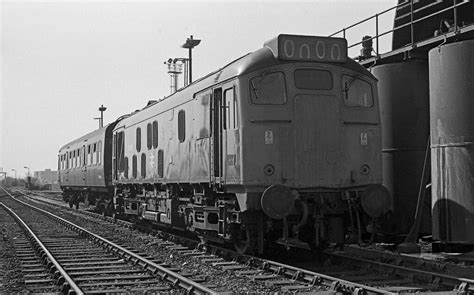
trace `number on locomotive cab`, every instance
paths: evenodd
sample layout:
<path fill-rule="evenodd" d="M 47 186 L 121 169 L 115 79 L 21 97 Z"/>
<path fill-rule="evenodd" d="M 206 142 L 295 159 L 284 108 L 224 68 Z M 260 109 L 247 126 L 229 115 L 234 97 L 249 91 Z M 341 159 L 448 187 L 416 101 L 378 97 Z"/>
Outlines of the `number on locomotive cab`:
<path fill-rule="evenodd" d="M 288 35 L 282 34 L 277 37 L 265 43 L 264 46 L 269 47 L 273 52 L 275 57 L 282 60 L 305 61 L 342 62 L 344 64 L 347 60 L 347 40 L 343 38 L 324 37 L 314 36 Z"/>

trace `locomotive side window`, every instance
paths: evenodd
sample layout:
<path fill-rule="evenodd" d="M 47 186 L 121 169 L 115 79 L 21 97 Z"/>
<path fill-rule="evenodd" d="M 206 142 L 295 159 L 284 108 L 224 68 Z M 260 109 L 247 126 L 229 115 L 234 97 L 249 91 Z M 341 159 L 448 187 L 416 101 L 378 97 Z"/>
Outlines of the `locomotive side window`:
<path fill-rule="evenodd" d="M 132 160 L 132 177 L 136 179 L 137 177 L 137 156 L 135 155 L 133 155 Z"/>
<path fill-rule="evenodd" d="M 152 147 L 152 125 L 153 124 L 149 123 L 147 125 L 147 148 L 149 151 Z"/>
<path fill-rule="evenodd" d="M 163 173 L 164 159 L 163 150 L 158 150 L 158 161 L 157 159 L 158 165 L 157 164 L 158 170 L 158 176 L 159 178 L 163 178 Z"/>
<path fill-rule="evenodd" d="M 143 153 L 141 155 L 141 176 L 144 178 L 146 178 L 146 155 L 147 154 Z"/>
<path fill-rule="evenodd" d="M 185 114 L 184 110 L 180 110 L 178 114 L 178 136 L 179 142 L 184 142 L 185 138 Z"/>
<path fill-rule="evenodd" d="M 141 148 L 141 129 L 139 126 L 136 130 L 136 148 L 137 152 L 140 152 Z"/>
<path fill-rule="evenodd" d="M 251 79 L 250 80 L 250 85 L 251 101 L 255 104 L 276 105 L 280 105 L 285 104 L 287 100 L 286 95 L 286 86 L 285 77 L 282 72 L 274 72 L 272 73 L 264 73 Z"/>
<path fill-rule="evenodd" d="M 118 171 L 122 172 L 123 171 L 124 171 L 124 146 L 124 132 L 122 131 L 117 133 L 117 148 L 116 146 L 117 152 L 117 161 Z M 128 169 L 128 164 L 127 166 L 127 171 Z"/>
<path fill-rule="evenodd" d="M 157 148 L 158 146 L 158 122 L 156 121 L 154 121 L 152 125 L 152 140 L 153 148 Z"/>
<path fill-rule="evenodd" d="M 346 106 L 355 107 L 372 107 L 374 103 L 371 84 L 364 80 L 360 79 L 356 76 L 342 75 L 342 85 L 343 101 Z"/>
<path fill-rule="evenodd" d="M 329 90 L 333 89 L 333 81 L 331 72 L 325 70 L 311 69 L 297 69 L 294 73 L 295 86 L 300 89 L 313 90 Z"/>
<path fill-rule="evenodd" d="M 236 122 L 237 116 L 237 108 L 236 110 L 237 104 L 234 95 L 234 90 L 235 89 L 232 88 L 225 90 L 224 94 L 225 104 L 225 108 L 224 112 L 226 113 L 226 121 L 224 125 L 224 129 L 235 129 L 237 126 L 237 120 Z"/>
<path fill-rule="evenodd" d="M 125 157 L 123 163 L 124 161 L 124 176 L 127 180 L 128 178 L 129 173 L 128 169 L 129 171 L 128 162 L 128 157 Z"/>

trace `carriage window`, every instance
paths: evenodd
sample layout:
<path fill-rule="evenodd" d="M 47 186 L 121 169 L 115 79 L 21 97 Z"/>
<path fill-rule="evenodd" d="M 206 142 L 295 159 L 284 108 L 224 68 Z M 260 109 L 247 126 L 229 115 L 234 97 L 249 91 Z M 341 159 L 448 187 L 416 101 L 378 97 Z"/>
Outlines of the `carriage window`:
<path fill-rule="evenodd" d="M 93 144 L 92 157 L 92 163 L 94 166 L 97 162 L 97 144 L 95 143 Z"/>
<path fill-rule="evenodd" d="M 91 165 L 92 164 L 91 153 L 91 145 L 88 145 L 87 148 L 87 165 Z"/>
<path fill-rule="evenodd" d="M 333 87 L 333 83 L 332 76 L 331 72 L 325 70 L 309 69 L 298 69 L 294 71 L 295 86 L 300 89 L 315 90 L 331 90 Z"/>
<path fill-rule="evenodd" d="M 152 127 L 151 123 L 148 123 L 147 126 L 147 148 L 149 151 L 152 147 Z"/>
<path fill-rule="evenodd" d="M 158 153 L 158 161 L 157 159 L 158 165 L 158 176 L 159 178 L 163 178 L 163 174 L 164 168 L 163 170 L 164 164 L 164 159 L 163 150 L 159 150 Z"/>
<path fill-rule="evenodd" d="M 178 114 L 178 138 L 180 142 L 184 142 L 185 138 L 185 114 L 184 110 L 180 110 Z"/>
<path fill-rule="evenodd" d="M 102 160 L 101 162 L 102 152 L 102 143 L 100 140 L 98 143 L 98 164 L 101 164 Z"/>
<path fill-rule="evenodd" d="M 79 151 L 79 167 L 83 167 L 84 165 L 84 147 L 81 147 Z"/>
<path fill-rule="evenodd" d="M 141 129 L 139 126 L 136 130 L 136 148 L 137 152 L 140 152 L 141 148 Z"/>
<path fill-rule="evenodd" d="M 146 176 L 146 157 L 145 153 L 142 153 L 141 156 L 141 174 L 142 178 L 145 178 Z"/>
<path fill-rule="evenodd" d="M 153 122 L 152 131 L 152 138 L 153 148 L 157 148 L 158 146 L 158 122 L 156 121 Z"/>
<path fill-rule="evenodd" d="M 282 72 L 274 72 L 272 73 L 264 73 L 259 76 L 250 79 L 250 87 L 251 99 L 254 104 L 267 104 L 280 105 L 286 103 L 286 86 L 285 77 Z"/>
<path fill-rule="evenodd" d="M 135 155 L 133 155 L 132 160 L 132 177 L 136 179 L 137 177 L 137 156 Z"/>
<path fill-rule="evenodd" d="M 356 76 L 342 75 L 342 90 L 344 105 L 352 107 L 372 107 L 374 103 L 371 84 L 366 81 L 360 79 Z"/>

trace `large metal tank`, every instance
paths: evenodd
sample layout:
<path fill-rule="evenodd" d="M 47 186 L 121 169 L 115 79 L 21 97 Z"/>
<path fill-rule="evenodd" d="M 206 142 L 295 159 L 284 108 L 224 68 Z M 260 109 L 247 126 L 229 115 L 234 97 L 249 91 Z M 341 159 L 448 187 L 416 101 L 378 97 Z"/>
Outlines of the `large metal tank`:
<path fill-rule="evenodd" d="M 413 224 L 424 159 L 429 133 L 429 93 L 428 62 L 420 60 L 414 60 L 405 62 L 376 66 L 372 68 L 372 72 L 379 81 L 378 86 L 381 111 L 383 158 L 383 174 L 384 184 L 392 194 L 392 213 L 383 225 L 383 231 L 395 234 L 407 234 Z M 421 233 L 431 232 L 430 213 L 430 205 L 424 209 L 425 214 L 421 226 Z"/>
<path fill-rule="evenodd" d="M 474 244 L 474 238 L 474 39 L 457 43 L 448 44 L 432 49 L 429 53 L 430 109 L 432 184 L 432 197 L 433 237 L 443 242 L 461 244 Z"/>

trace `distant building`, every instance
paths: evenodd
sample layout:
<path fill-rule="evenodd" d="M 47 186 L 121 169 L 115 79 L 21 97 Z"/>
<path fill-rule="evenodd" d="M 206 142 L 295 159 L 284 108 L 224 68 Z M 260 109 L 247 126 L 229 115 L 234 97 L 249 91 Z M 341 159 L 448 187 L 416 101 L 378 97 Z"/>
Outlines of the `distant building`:
<path fill-rule="evenodd" d="M 35 171 L 34 173 L 34 177 L 37 180 L 38 184 L 42 185 L 51 184 L 54 190 L 55 188 L 59 189 L 58 176 L 58 171 L 52 171 L 51 169 L 47 169 L 43 171 Z"/>

